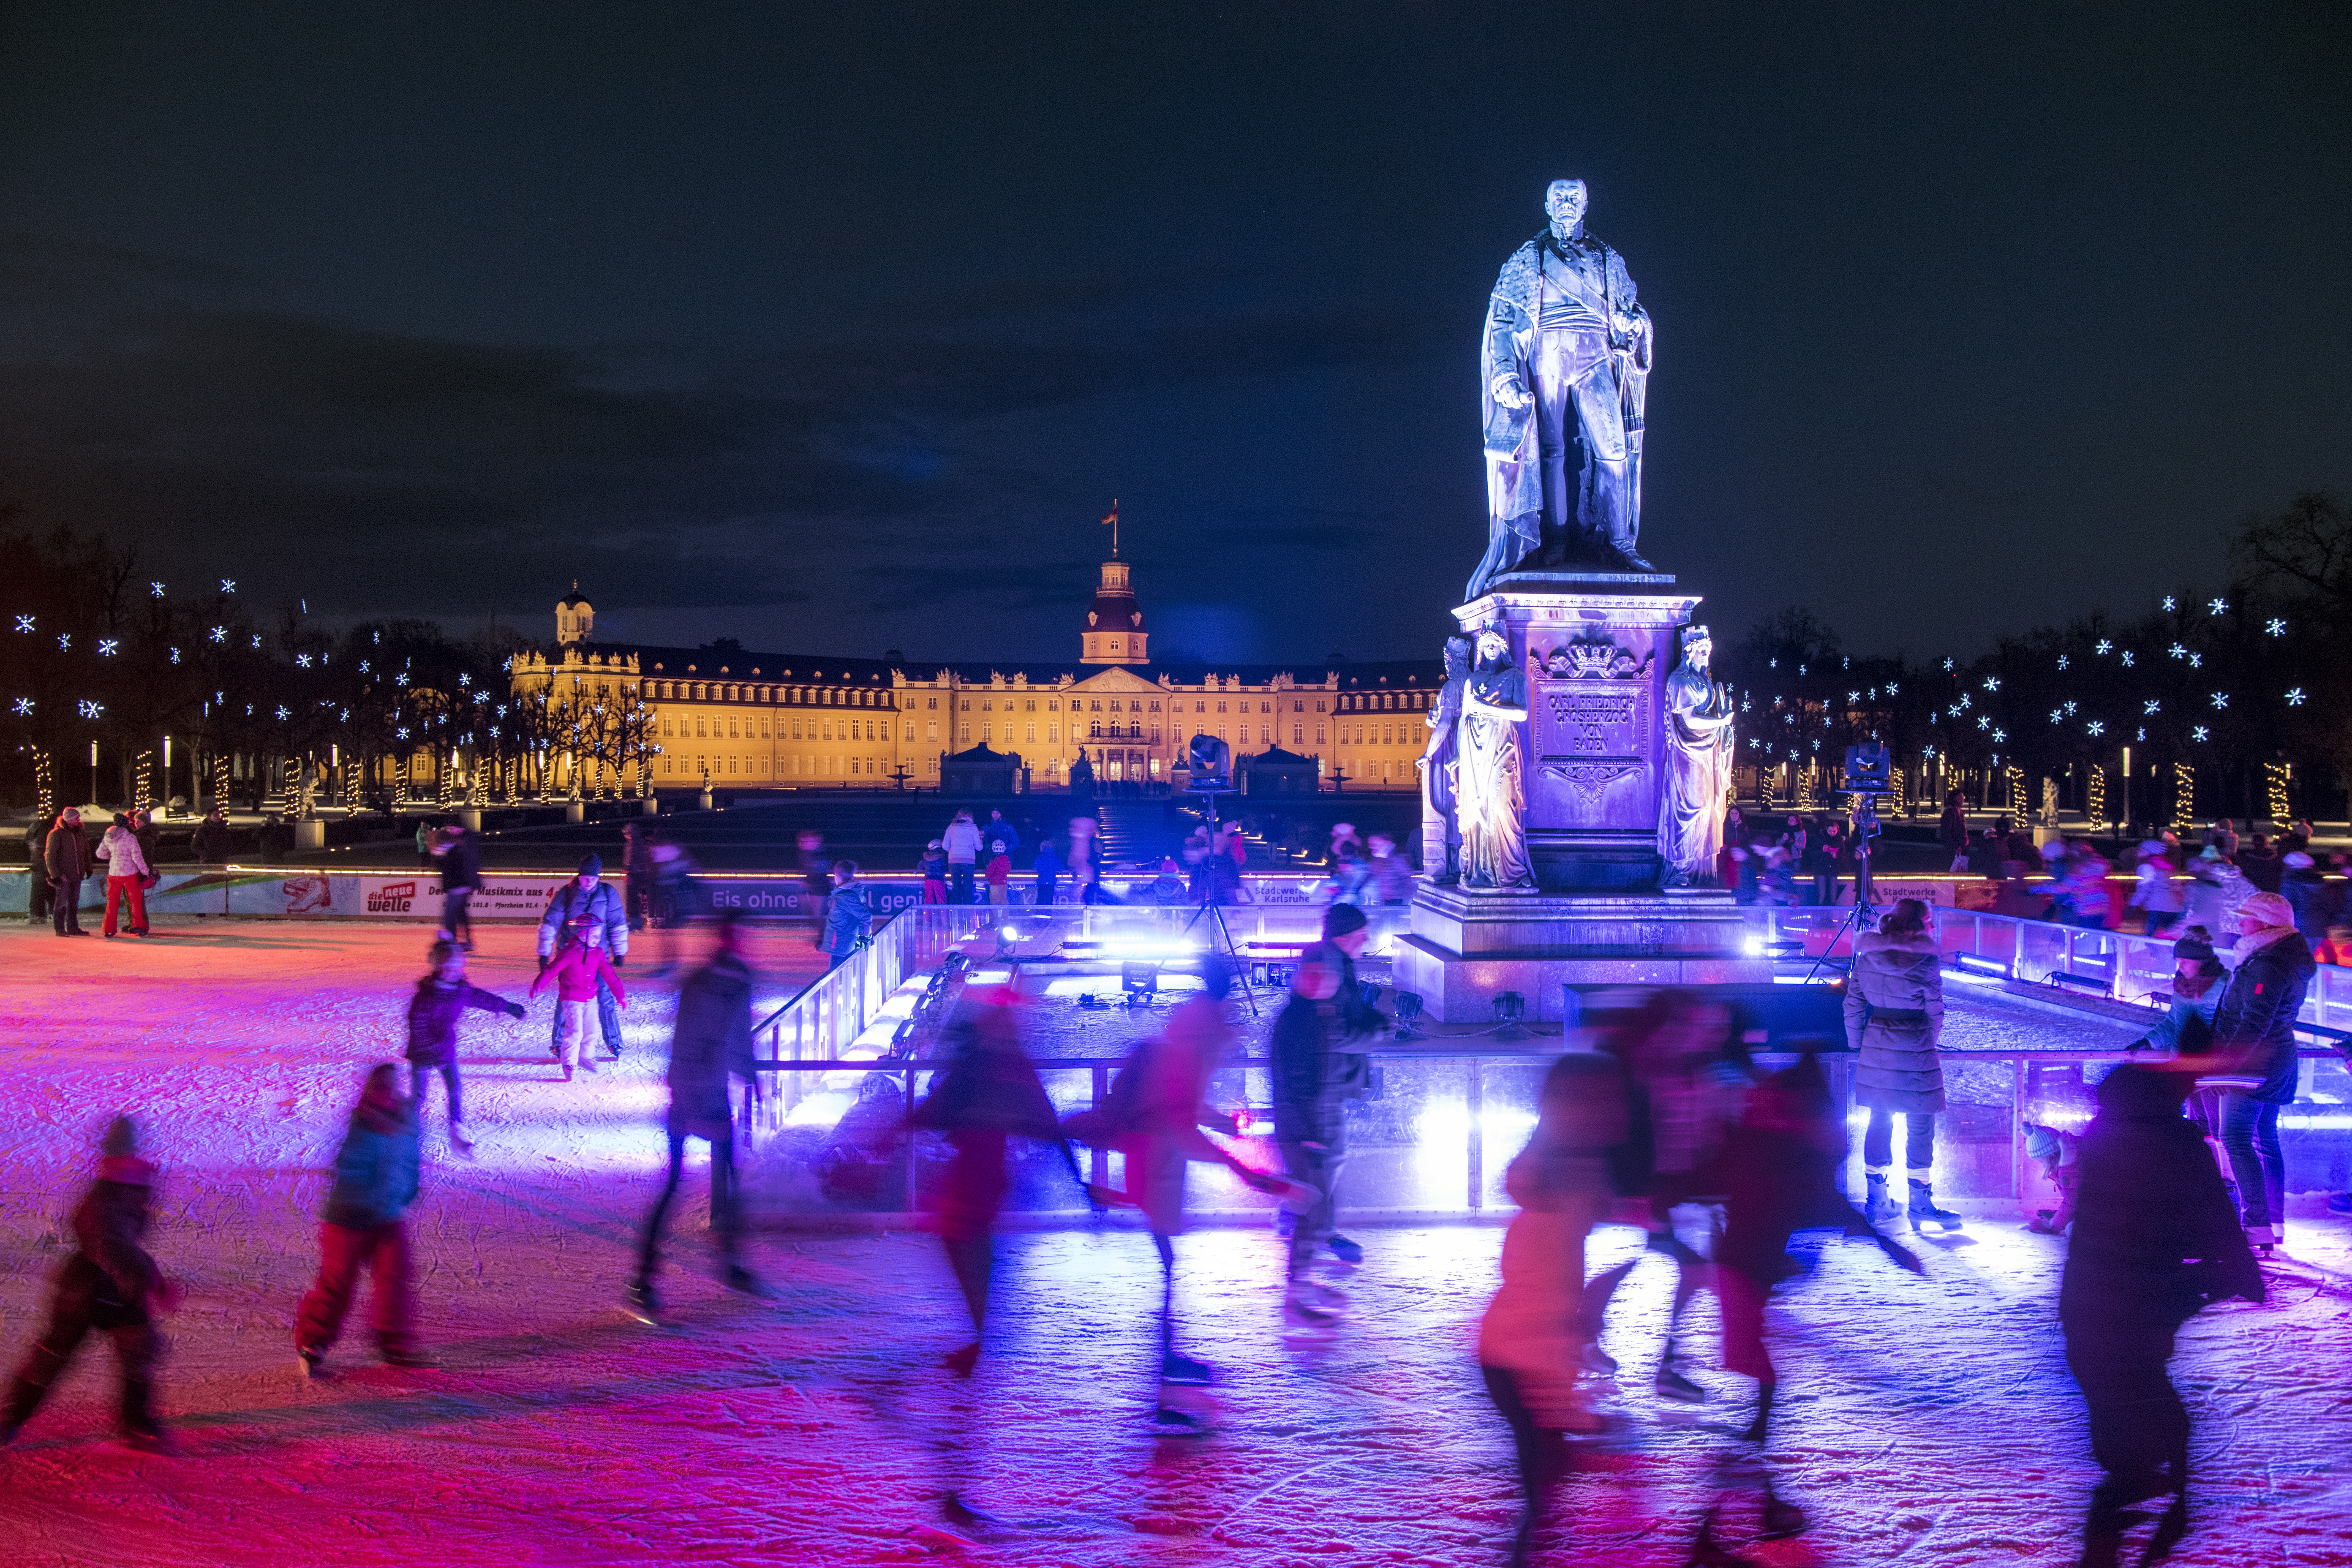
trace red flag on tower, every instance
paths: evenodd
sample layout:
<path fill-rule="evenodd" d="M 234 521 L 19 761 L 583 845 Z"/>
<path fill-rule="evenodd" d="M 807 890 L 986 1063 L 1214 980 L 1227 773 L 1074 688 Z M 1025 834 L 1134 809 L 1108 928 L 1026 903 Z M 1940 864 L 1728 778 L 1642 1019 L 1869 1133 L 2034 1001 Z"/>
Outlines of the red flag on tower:
<path fill-rule="evenodd" d="M 1118 556 L 1118 501 L 1115 497 L 1111 511 L 1100 520 L 1101 524 L 1111 528 L 1113 531 L 1113 556 Z"/>

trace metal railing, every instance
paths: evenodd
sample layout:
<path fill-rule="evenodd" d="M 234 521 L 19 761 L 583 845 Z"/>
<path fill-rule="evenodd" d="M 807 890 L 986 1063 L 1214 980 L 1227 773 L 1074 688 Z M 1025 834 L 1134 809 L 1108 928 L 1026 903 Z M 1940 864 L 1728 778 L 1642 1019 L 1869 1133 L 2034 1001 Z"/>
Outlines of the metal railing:
<path fill-rule="evenodd" d="M 1937 906 L 1928 912 L 1948 965 L 1968 957 L 1976 971 L 2139 1005 L 2160 1006 L 2168 1000 L 2175 967 L 2171 936 L 2155 937 Z M 1852 906 L 1751 908 L 1745 912 L 1765 950 L 1812 959 L 1850 955 Z M 2318 1038 L 2336 1039 L 2352 1032 L 2352 969 L 2322 963 L 2307 994 L 2298 1019 Z"/>

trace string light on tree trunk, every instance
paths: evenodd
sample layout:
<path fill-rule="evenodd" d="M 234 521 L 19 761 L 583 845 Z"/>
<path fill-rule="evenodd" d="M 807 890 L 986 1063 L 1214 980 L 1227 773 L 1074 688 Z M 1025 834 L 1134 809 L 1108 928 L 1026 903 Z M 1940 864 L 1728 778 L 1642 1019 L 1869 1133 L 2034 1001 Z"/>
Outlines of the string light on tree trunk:
<path fill-rule="evenodd" d="M 2264 764 L 2269 815 L 2274 826 L 2283 826 L 2291 820 L 2288 790 L 2290 766 L 2283 761 L 2271 761 Z"/>
<path fill-rule="evenodd" d="M 2185 834 L 2193 828 L 2195 813 L 2195 773 L 2193 766 L 2188 763 L 2177 762 L 2172 764 L 2173 790 L 2172 827 L 2176 833 Z"/>

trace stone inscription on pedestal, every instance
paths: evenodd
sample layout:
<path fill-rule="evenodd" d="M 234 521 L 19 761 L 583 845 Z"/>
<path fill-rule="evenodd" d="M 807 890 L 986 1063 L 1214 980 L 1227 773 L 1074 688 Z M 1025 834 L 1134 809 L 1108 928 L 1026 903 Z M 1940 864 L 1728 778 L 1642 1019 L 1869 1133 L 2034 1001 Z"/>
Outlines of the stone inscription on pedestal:
<path fill-rule="evenodd" d="M 1621 826 L 1654 811 L 1653 691 L 1649 674 L 1654 653 L 1641 658 L 1606 639 L 1586 638 L 1547 649 L 1538 645 L 1529 649 L 1536 783 L 1548 808 L 1538 815 L 1547 826 L 1570 829 Z"/>

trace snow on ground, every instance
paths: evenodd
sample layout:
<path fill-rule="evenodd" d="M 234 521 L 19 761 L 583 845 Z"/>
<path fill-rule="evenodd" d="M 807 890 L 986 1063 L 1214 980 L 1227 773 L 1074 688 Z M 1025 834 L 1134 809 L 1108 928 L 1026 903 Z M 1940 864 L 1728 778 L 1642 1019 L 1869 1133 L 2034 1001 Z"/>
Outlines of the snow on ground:
<path fill-rule="evenodd" d="M 1015 1233 L 1002 1245 L 993 1354 L 972 1384 L 950 1388 L 937 1365 L 964 1329 L 934 1241 L 916 1232 L 762 1232 L 752 1259 L 781 1289 L 773 1303 L 726 1294 L 707 1279 L 698 1169 L 667 1279 L 679 1325 L 649 1331 L 617 1311 L 635 1226 L 657 1182 L 658 1060 L 671 995 L 658 982 L 630 1005 L 627 1060 L 566 1086 L 546 1060 L 547 1002 L 524 1023 L 470 1017 L 464 1063 L 481 1160 L 450 1159 L 436 1090 L 416 1231 L 423 1326 L 442 1369 L 398 1372 L 373 1363 L 361 1306 L 319 1384 L 293 1373 L 291 1315 L 315 1260 L 315 1218 L 345 1108 L 364 1065 L 397 1055 L 403 998 L 422 963 L 415 930 L 203 923 L 134 943 L 0 931 L 0 1354 L 14 1359 L 35 1332 L 58 1232 L 107 1114 L 139 1110 L 165 1171 L 153 1250 L 189 1287 L 161 1386 L 183 1456 L 140 1457 L 109 1439 L 110 1356 L 93 1343 L 0 1468 L 0 1563 L 175 1565 L 1002 1563 L 1011 1564 L 1475 1563 L 1497 1560 L 1512 1507 L 1504 1442 L 1469 1358 L 1469 1331 L 1493 1283 L 1498 1227 L 1369 1228 L 1345 1325 L 1317 1343 L 1285 1337 L 1276 1314 L 1277 1247 L 1265 1230 L 1203 1229 L 1179 1243 L 1189 1346 L 1224 1375 L 1199 1402 L 1208 1436 L 1158 1439 L 1149 1421 L 1156 1278 L 1147 1237 L 1121 1227 Z M 1929 1245 L 1931 1277 L 1914 1281 L 1859 1247 L 1825 1244 L 1774 1313 L 1790 1391 L 1773 1457 L 1816 1529 L 1751 1552 L 1765 1563 L 2060 1564 L 2093 1475 L 2053 1315 L 2061 1244 L 1985 1218 Z M 2299 1211 L 2271 1305 L 2213 1311 L 2190 1325 L 2176 1366 L 2198 1417 L 2200 1471 L 2186 1564 L 2350 1563 L 2346 1228 Z M 1678 1564 L 1748 1398 L 1742 1380 L 1701 1370 L 1717 1403 L 1689 1412 L 1648 1398 L 1664 1267 L 1646 1263 L 1621 1300 L 1608 1342 L 1628 1369 L 1609 1403 L 1624 1434 L 1562 1489 L 1548 1562 Z M 949 1459 L 1017 1530 L 969 1546 L 934 1526 Z M 519 996 L 531 973 L 528 930 L 486 926 L 476 981 Z M 776 994 L 814 969 L 803 938 L 762 938 Z M 1631 1247 L 1623 1230 L 1602 1233 L 1596 1267 Z"/>

